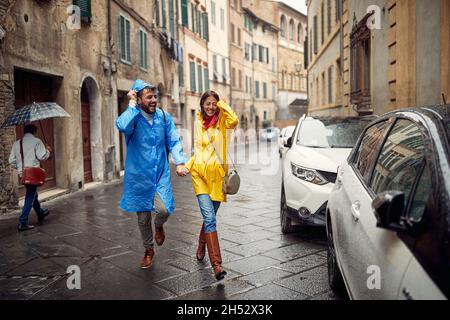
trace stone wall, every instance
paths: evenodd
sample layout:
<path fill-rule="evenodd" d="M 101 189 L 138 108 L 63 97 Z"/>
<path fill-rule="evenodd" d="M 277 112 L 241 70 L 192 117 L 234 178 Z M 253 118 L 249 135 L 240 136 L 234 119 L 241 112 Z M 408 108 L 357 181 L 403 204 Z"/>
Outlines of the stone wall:
<path fill-rule="evenodd" d="M 18 200 L 13 183 L 10 167 L 8 161 L 11 149 L 15 139 L 15 132 L 13 128 L 8 128 L 6 129 L 0 129 L 0 207 L 0 214 L 10 210 L 16 208 L 18 204 Z M 15 110 L 14 105 L 14 98 L 13 87 L 10 74 L 5 72 L 5 70 L 0 69 L 0 125 L 6 120 L 7 116 Z"/>

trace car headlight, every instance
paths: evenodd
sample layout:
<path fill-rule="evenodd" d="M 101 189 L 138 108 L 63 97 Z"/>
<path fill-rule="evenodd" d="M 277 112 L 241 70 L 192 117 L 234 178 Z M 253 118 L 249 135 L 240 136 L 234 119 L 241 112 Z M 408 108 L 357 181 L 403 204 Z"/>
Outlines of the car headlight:
<path fill-rule="evenodd" d="M 291 166 L 292 174 L 298 178 L 318 185 L 323 185 L 328 183 L 328 181 L 319 174 L 316 170 L 303 167 L 295 164 L 291 162 Z"/>

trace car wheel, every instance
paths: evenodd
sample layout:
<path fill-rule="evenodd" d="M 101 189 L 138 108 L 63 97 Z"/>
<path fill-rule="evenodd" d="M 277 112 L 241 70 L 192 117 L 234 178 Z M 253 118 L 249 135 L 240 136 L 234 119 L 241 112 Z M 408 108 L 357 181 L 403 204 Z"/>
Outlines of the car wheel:
<path fill-rule="evenodd" d="M 288 208 L 287 207 L 284 186 L 282 185 L 281 195 L 280 206 L 280 219 L 281 229 L 282 233 L 286 234 L 291 233 L 295 230 L 294 229 L 292 225 L 291 220 L 288 216 L 287 213 Z"/>
<path fill-rule="evenodd" d="M 331 222 L 327 213 L 327 223 L 326 227 L 327 239 L 327 256 L 328 276 L 328 280 L 330 288 L 338 292 L 342 291 L 345 287 L 342 275 L 337 263 L 336 254 L 332 235 L 332 231 Z"/>

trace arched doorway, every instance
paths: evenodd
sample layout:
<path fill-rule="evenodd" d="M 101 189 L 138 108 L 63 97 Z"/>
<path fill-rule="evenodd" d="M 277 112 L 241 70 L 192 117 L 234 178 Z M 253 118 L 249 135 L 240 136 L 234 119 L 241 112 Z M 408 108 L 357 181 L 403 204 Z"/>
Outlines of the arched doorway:
<path fill-rule="evenodd" d="M 18 109 L 34 102 L 40 102 L 55 101 L 54 93 L 56 86 L 56 77 L 37 73 L 32 71 L 18 69 L 14 69 L 14 81 L 15 107 Z M 56 176 L 55 153 L 59 151 L 55 149 L 54 126 L 54 119 L 50 118 L 42 121 L 33 123 L 38 127 L 37 137 L 50 146 L 53 151 L 53 156 L 47 160 L 41 162 L 41 166 L 46 170 L 46 180 L 44 185 L 40 187 L 40 191 L 51 189 L 56 187 Z M 16 126 L 16 136 L 18 139 L 23 137 L 23 132 L 24 126 Z M 24 186 L 19 186 L 19 196 L 24 196 L 25 190 Z"/>
<path fill-rule="evenodd" d="M 83 158 L 82 160 L 83 164 L 84 183 L 88 183 L 94 181 L 104 181 L 104 163 L 101 130 L 101 99 L 97 83 L 92 76 L 86 76 L 83 81 L 81 87 L 80 101 L 81 113 L 82 144 Z"/>
<path fill-rule="evenodd" d="M 84 82 L 82 87 L 81 94 L 81 107 L 82 129 L 82 134 L 83 156 L 83 162 L 84 182 L 85 184 L 93 181 L 92 170 L 91 145 L 91 138 L 90 129 L 91 125 L 90 120 L 90 111 L 89 96 L 87 88 Z"/>

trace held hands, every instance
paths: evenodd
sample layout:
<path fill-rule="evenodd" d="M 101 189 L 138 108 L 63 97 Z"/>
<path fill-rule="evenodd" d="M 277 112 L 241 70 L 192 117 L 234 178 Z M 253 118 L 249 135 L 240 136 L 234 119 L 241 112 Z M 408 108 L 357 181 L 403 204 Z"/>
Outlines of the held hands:
<path fill-rule="evenodd" d="M 189 171 L 185 165 L 178 165 L 176 168 L 176 174 L 180 177 L 185 177 L 189 172 Z"/>

